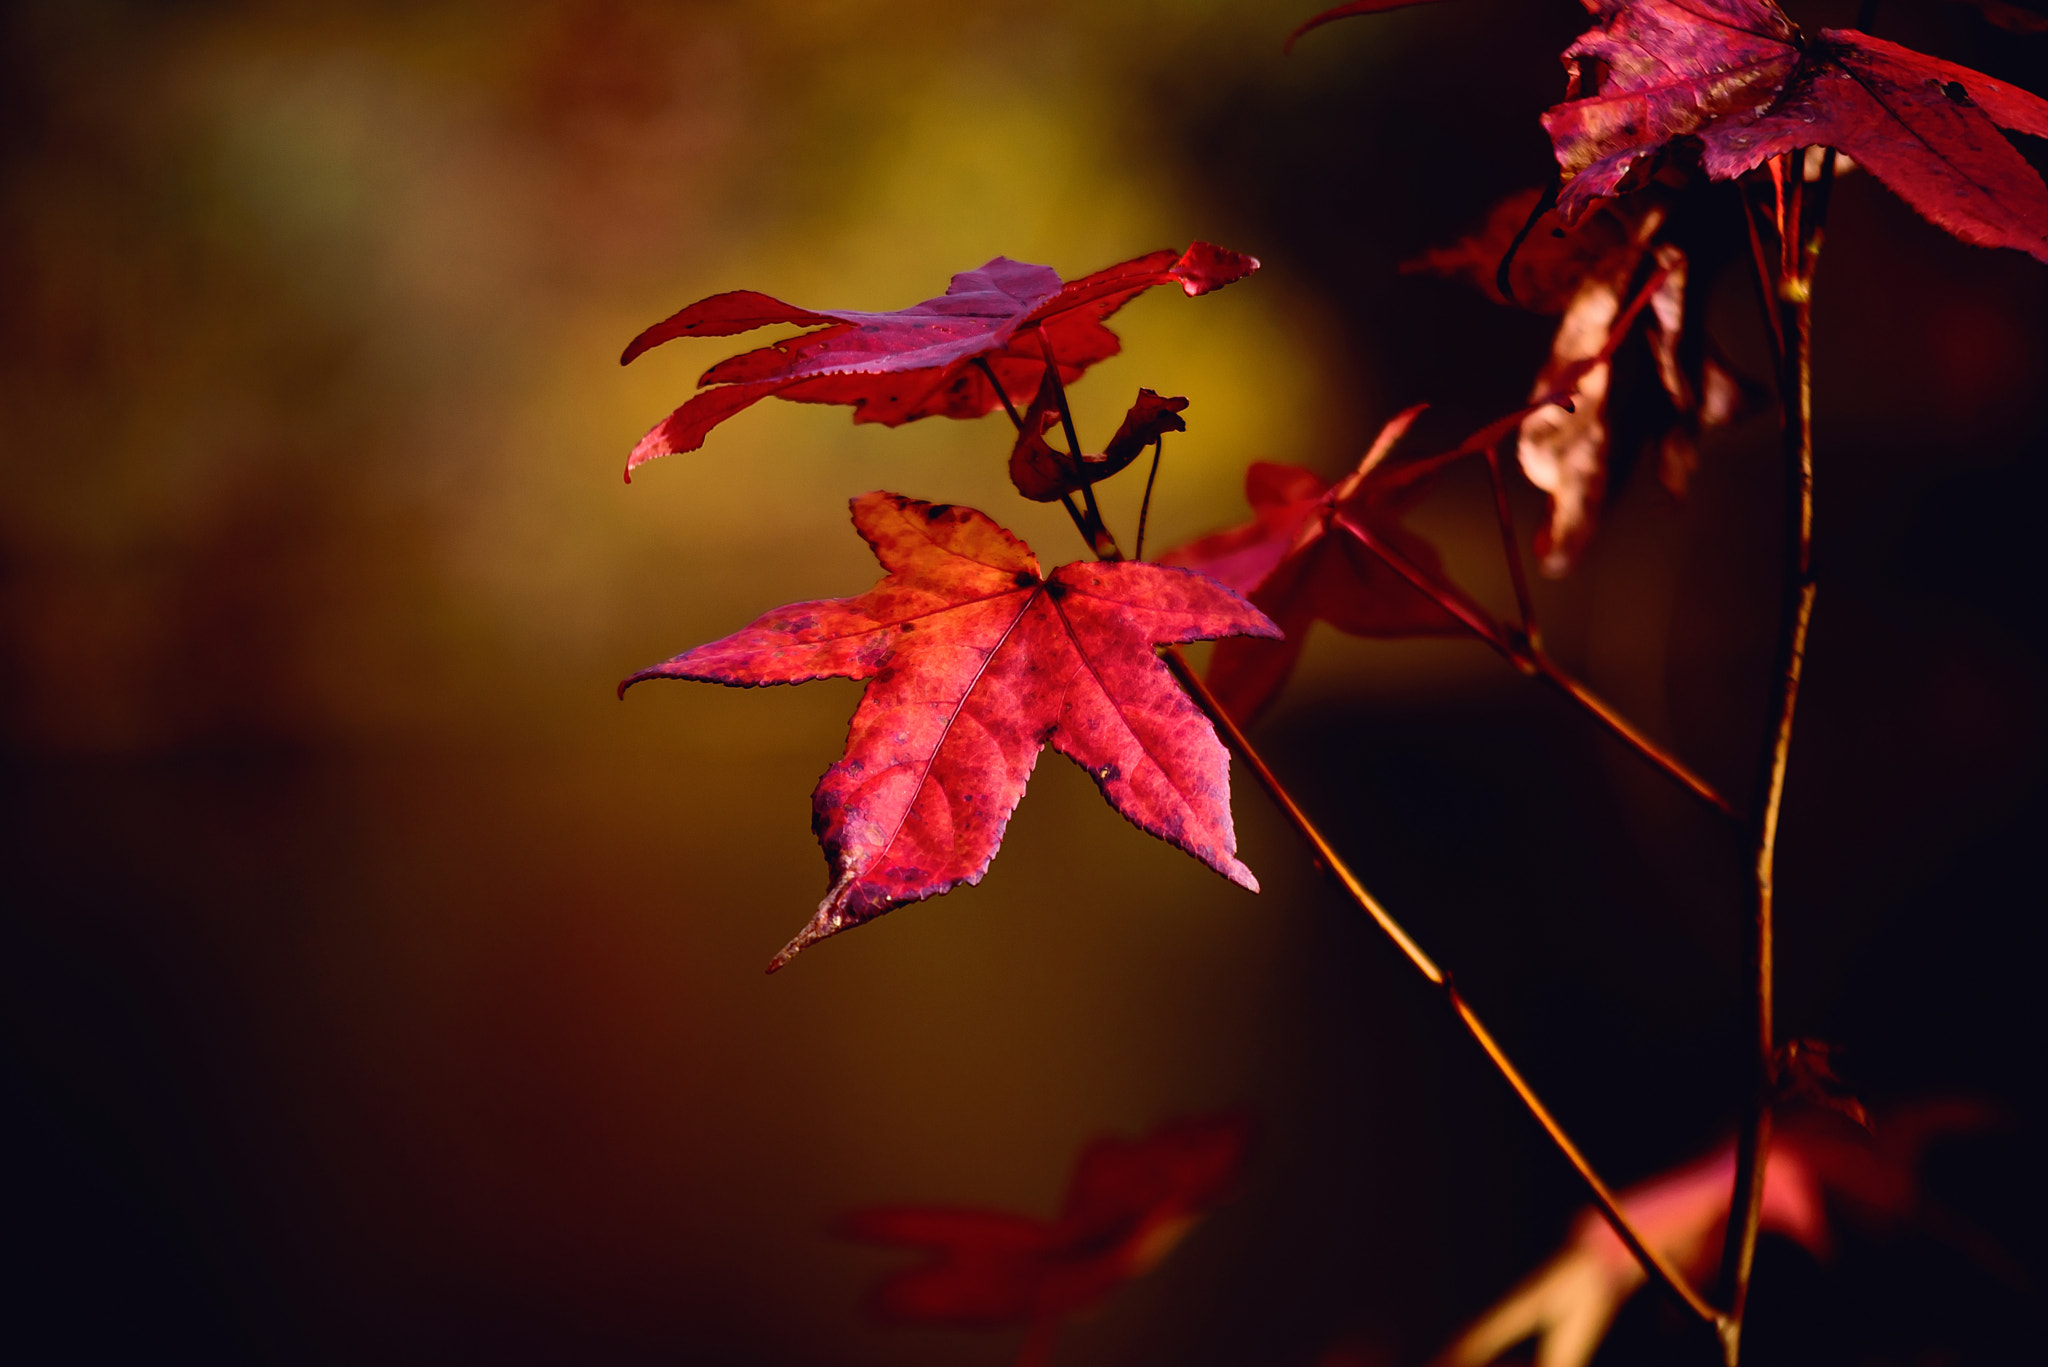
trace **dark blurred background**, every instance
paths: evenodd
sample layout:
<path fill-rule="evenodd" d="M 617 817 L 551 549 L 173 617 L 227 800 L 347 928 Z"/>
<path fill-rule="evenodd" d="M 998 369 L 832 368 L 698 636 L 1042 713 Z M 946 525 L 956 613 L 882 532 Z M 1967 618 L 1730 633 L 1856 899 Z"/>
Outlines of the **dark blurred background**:
<path fill-rule="evenodd" d="M 620 371 L 622 342 L 685 301 L 740 286 L 823 307 L 901 307 L 997 252 L 1081 272 L 1200 236 L 1259 254 L 1267 269 L 1214 298 L 1146 297 L 1118 319 L 1127 350 L 1076 389 L 1089 428 L 1113 422 L 1137 384 L 1192 398 L 1154 509 L 1155 545 L 1240 518 L 1242 466 L 1258 456 L 1341 470 L 1395 408 L 1431 400 L 1420 450 L 1516 404 L 1547 346 L 1547 322 L 1395 268 L 1542 176 L 1575 5 L 1457 0 L 1278 42 L 1309 8 L 1234 0 L 135 2 L 13 0 L 0 9 L 0 1039 L 10 1263 L 0 1337 L 11 1361 L 959 1364 L 1007 1362 L 1014 1335 L 880 1329 L 858 1313 L 862 1289 L 901 1258 L 831 1238 L 840 1211 L 890 1201 L 1050 1208 L 1087 1137 L 1243 1103 L 1263 1127 L 1243 1195 L 1062 1345 L 1064 1363 L 1307 1364 L 1340 1339 L 1372 1362 L 1414 1363 L 1548 1254 L 1581 1195 L 1414 975 L 1318 880 L 1263 798 L 1241 779 L 1237 817 L 1257 899 L 1127 826 L 1056 756 L 1044 760 L 988 880 L 760 972 L 824 888 L 806 798 L 842 741 L 854 685 L 748 692 L 671 685 L 612 700 L 618 677 L 793 599 L 859 591 L 875 574 L 844 500 L 874 486 L 987 507 L 1057 561 L 1079 552 L 1063 522 L 1007 493 L 1002 420 L 853 428 L 843 410 L 766 403 L 622 487 L 624 452 L 725 349 L 680 343 Z M 2039 1345 L 2043 1023 L 2030 930 L 2042 911 L 2044 579 L 2037 555 L 2048 451 L 2048 267 L 1956 243 L 1856 175 L 1839 187 L 1818 289 L 1819 603 L 1784 825 L 1780 1010 L 1785 1032 L 1837 1042 L 1840 1068 L 1873 1108 L 1967 1094 L 2003 1118 L 1934 1152 L 1928 1186 L 1981 1240 L 1845 1227 L 1831 1262 L 1766 1241 L 1752 1339 L 1756 1362 L 2006 1363 Z M 1728 1131 L 1738 1086 L 1741 851 L 1682 795 L 1473 643 L 1358 643 L 1324 634 L 1260 737 L 1370 881 L 1459 979 L 1601 1167 L 1629 1182 L 1702 1152 Z M 1777 595 L 1776 430 L 1768 413 L 1713 438 L 1688 503 L 1632 482 L 1579 571 L 1538 591 L 1557 654 L 1714 780 L 1746 794 L 1759 743 Z M 1875 32 L 2048 92 L 2048 41 L 2014 38 L 1961 5 L 1885 0 Z M 1417 517 L 1480 597 L 1506 602 L 1482 486 L 1455 479 Z M 1764 373 L 1750 284 L 1729 272 L 1711 314 L 1730 350 Z M 1671 1360 L 1645 1300 L 1601 1360 Z"/>

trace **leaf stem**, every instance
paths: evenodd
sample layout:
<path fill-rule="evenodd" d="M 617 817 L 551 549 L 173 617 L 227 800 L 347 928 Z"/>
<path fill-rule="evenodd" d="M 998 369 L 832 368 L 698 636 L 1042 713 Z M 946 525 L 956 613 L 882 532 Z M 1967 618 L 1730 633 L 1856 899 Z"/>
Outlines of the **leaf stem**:
<path fill-rule="evenodd" d="M 1746 1011 L 1753 1025 L 1752 1082 L 1738 1135 L 1735 1179 L 1720 1274 L 1729 1314 L 1723 1333 L 1724 1361 L 1731 1367 L 1739 1362 L 1741 1331 L 1761 1215 L 1764 1176 L 1772 1126 L 1771 1102 L 1777 1074 L 1774 1010 L 1774 880 L 1779 819 L 1816 584 L 1812 566 L 1813 478 L 1811 355 L 1811 285 L 1827 194 L 1816 193 L 1812 244 L 1799 246 L 1801 195 L 1795 187 L 1783 218 L 1794 242 L 1781 253 L 1792 264 L 1776 281 L 1762 281 L 1779 314 L 1788 345 L 1781 357 L 1779 386 L 1784 425 L 1784 559 L 1780 637 L 1774 686 L 1773 723 L 1754 807 L 1752 925 L 1746 944 Z M 1803 184 L 1804 148 L 1792 153 Z"/>
<path fill-rule="evenodd" d="M 1746 185 L 1739 183 L 1735 188 L 1742 201 L 1744 221 L 1751 249 L 1759 295 L 1759 304 L 1768 324 L 1774 365 L 1782 370 L 1785 345 L 1783 326 L 1777 305 L 1772 273 L 1769 268 L 1757 221 L 1763 210 L 1753 202 Z"/>
<path fill-rule="evenodd" d="M 1504 556 L 1516 601 L 1520 630 L 1533 650 L 1538 649 L 1540 640 L 1531 593 L 1520 557 L 1511 510 L 1508 503 L 1499 450 L 1499 443 L 1487 446 L 1486 455 L 1493 495 L 1494 506 L 1501 536 Z"/>
<path fill-rule="evenodd" d="M 1022 417 L 997 377 L 985 356 L 974 356 L 972 361 L 986 378 L 996 394 L 1016 430 L 1021 431 L 1023 426 Z"/>
<path fill-rule="evenodd" d="M 1724 1318 L 1700 1296 L 1683 1275 L 1648 1244 L 1627 1217 L 1615 1195 L 1557 1121 L 1457 989 L 1449 974 L 1438 966 L 1366 888 L 1300 806 L 1176 646 L 1161 651 L 1165 663 L 1205 712 L 1299 835 L 1310 845 L 1315 861 L 1382 930 L 1426 981 L 1440 989 L 1457 1018 L 1589 1189 L 1599 1211 L 1649 1278 L 1669 1290 L 1695 1317 L 1719 1330 Z"/>
<path fill-rule="evenodd" d="M 1050 380 L 1053 386 L 1068 447 L 1068 455 L 1075 477 L 1081 480 L 1080 488 L 1085 504 L 1087 521 L 1082 530 L 1098 557 L 1112 561 L 1124 559 L 1113 535 L 1109 532 L 1092 489 L 1092 481 L 1086 480 L 1081 446 L 1056 357 L 1044 332 L 1040 328 L 1038 337 Z M 1065 498 L 1071 510 L 1071 498 Z"/>
<path fill-rule="evenodd" d="M 1163 451 L 1163 435 L 1155 438 L 1152 444 L 1154 452 L 1146 484 L 1137 525 L 1136 542 L 1133 558 L 1142 562 L 1144 544 L 1150 503 Z"/>

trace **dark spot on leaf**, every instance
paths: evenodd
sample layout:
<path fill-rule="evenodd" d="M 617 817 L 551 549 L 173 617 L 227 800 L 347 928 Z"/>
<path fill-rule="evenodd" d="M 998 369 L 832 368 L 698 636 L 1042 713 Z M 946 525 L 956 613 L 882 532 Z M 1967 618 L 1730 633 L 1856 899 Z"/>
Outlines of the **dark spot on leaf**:
<path fill-rule="evenodd" d="M 1043 586 L 1046 594 L 1056 602 L 1065 596 L 1068 590 L 1068 586 L 1058 582 L 1046 582 Z"/>
<path fill-rule="evenodd" d="M 1030 588 L 1038 582 L 1037 577 L 1025 571 L 1018 571 L 1013 578 L 1017 588 Z"/>
<path fill-rule="evenodd" d="M 1942 92 L 1950 102 L 1960 105 L 1969 105 L 1973 103 L 1961 82 L 1952 80 L 1942 86 Z"/>
<path fill-rule="evenodd" d="M 928 521 L 936 521 L 952 511 L 952 505 L 944 504 L 934 504 L 929 506 L 926 514 Z"/>

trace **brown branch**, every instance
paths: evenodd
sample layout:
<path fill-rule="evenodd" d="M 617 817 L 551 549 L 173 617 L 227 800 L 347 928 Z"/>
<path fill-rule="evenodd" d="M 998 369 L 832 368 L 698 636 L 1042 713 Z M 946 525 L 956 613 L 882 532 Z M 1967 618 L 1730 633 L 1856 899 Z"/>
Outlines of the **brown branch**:
<path fill-rule="evenodd" d="M 1788 344 L 1781 361 L 1779 385 L 1784 424 L 1784 569 L 1780 635 L 1769 746 L 1759 779 L 1752 826 L 1754 852 L 1751 933 L 1746 943 L 1746 1013 L 1753 1023 L 1752 1080 L 1738 1137 L 1736 1171 L 1721 1269 L 1723 1296 L 1730 1310 L 1722 1336 L 1727 1367 L 1739 1363 L 1741 1331 L 1759 1227 L 1772 1123 L 1771 1102 L 1776 1076 L 1774 977 L 1774 892 L 1777 834 L 1806 645 L 1816 590 L 1812 566 L 1813 478 L 1811 363 L 1811 271 L 1818 251 L 1826 192 L 1816 192 L 1812 242 L 1800 248 L 1804 149 L 1791 153 L 1797 176 L 1781 217 L 1793 242 L 1781 245 L 1781 257 L 1797 266 L 1762 284 L 1776 306 Z M 1822 166 L 1824 179 L 1834 170 L 1831 159 Z"/>
<path fill-rule="evenodd" d="M 1449 975 L 1435 963 L 1366 888 L 1291 795 L 1242 730 L 1175 646 L 1161 651 L 1165 663 L 1226 738 L 1229 745 L 1312 850 L 1318 867 L 1328 872 L 1429 983 L 1441 989 L 1456 1016 L 1526 1108 L 1590 1190 L 1597 1208 L 1650 1279 L 1660 1284 L 1700 1320 L 1723 1334 L 1723 1317 L 1699 1295 L 1683 1275 L 1648 1244 L 1623 1211 L 1616 1196 L 1557 1121 L 1456 988 Z"/>
<path fill-rule="evenodd" d="M 1508 503 L 1498 444 L 1487 446 L 1486 454 L 1496 516 L 1501 534 L 1503 551 L 1517 605 L 1520 629 L 1532 648 L 1537 648 L 1540 636 L 1535 617 L 1533 600 L 1519 552 L 1511 510 Z"/>
<path fill-rule="evenodd" d="M 1543 680 L 1566 696 L 1629 748 L 1731 822 L 1740 820 L 1732 805 L 1709 783 L 1633 725 L 1622 714 L 1556 665 L 1530 637 L 1513 635 L 1480 614 L 1359 522 L 1343 517 L 1344 526 L 1377 557 L 1442 608 L 1524 674 Z"/>
<path fill-rule="evenodd" d="M 1774 284 L 1757 223 L 1762 211 L 1752 200 L 1746 182 L 1739 182 L 1735 188 L 1741 199 L 1744 221 L 1751 250 L 1761 310 L 1768 324 L 1774 364 L 1782 368 L 1785 345 L 1783 326 L 1776 303 Z"/>

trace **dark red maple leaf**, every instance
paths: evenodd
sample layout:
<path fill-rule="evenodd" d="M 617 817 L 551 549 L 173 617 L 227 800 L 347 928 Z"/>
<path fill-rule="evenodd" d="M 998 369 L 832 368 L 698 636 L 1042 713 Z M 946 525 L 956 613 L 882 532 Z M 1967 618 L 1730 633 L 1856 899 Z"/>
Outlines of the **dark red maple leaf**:
<path fill-rule="evenodd" d="M 1678 138 L 1697 138 L 1703 167 L 1711 179 L 1733 179 L 1775 156 L 1808 146 L 1828 146 L 1848 155 L 1935 224 L 1973 244 L 2017 248 L 2048 262 L 2048 186 L 1998 129 L 2048 136 L 2048 102 L 1974 71 L 1854 31 L 1827 29 L 1809 40 L 1771 0 L 1583 0 L 1597 24 L 1567 49 L 1568 100 L 1542 116 L 1566 180 L 1558 204 L 1566 221 L 1574 221 L 1599 199 L 1631 187 L 1657 154 Z"/>
<path fill-rule="evenodd" d="M 1060 1319 L 1098 1303 L 1122 1284 L 1156 1267 L 1205 1213 L 1230 1193 L 1249 1146 L 1250 1126 L 1246 1116 L 1235 1112 L 1171 1121 L 1139 1139 L 1097 1138 L 1078 1157 L 1059 1216 L 1050 1221 L 1003 1212 L 953 1208 L 898 1207 L 861 1211 L 842 1222 L 843 1232 L 864 1241 L 926 1251 L 931 1261 L 891 1274 L 876 1288 L 873 1299 L 877 1311 L 898 1322 L 981 1326 L 1032 1325 L 1043 1345 Z"/>
<path fill-rule="evenodd" d="M 779 607 L 743 630 L 628 677 L 618 691 L 646 678 L 682 678 L 749 686 L 843 677 L 871 681 L 854 716 L 845 756 L 826 771 L 814 794 L 814 824 L 832 871 L 832 887 L 809 924 L 774 958 L 771 972 L 807 945 L 899 906 L 980 881 L 1045 743 L 1087 769 L 1109 802 L 1132 823 L 1188 852 L 1247 889 L 1257 881 L 1235 855 L 1227 755 L 1208 720 L 1176 685 L 1152 646 L 1241 634 L 1273 636 L 1278 628 L 1236 594 L 1199 574 L 1147 564 L 1075 562 L 1044 575 L 1028 546 L 979 511 L 876 492 L 852 500 L 854 524 L 889 574 L 865 595 Z"/>
<path fill-rule="evenodd" d="M 1049 345 L 1063 381 L 1072 382 L 1093 364 L 1117 353 L 1121 343 L 1102 321 L 1145 290 L 1171 282 L 1193 297 L 1221 288 L 1259 268 L 1257 259 L 1197 241 L 1184 252 L 1158 251 L 1066 283 L 1051 268 L 998 257 L 978 269 L 955 274 L 945 294 L 891 313 L 801 309 L 755 291 L 732 291 L 700 300 L 641 333 L 623 352 L 622 365 L 655 346 L 682 337 L 728 336 L 779 323 L 822 325 L 817 330 L 729 358 L 702 375 L 698 393 L 640 440 L 629 457 L 626 473 L 659 456 L 697 449 L 716 425 L 768 395 L 801 402 L 852 405 L 854 422 L 894 426 L 926 416 L 980 417 L 1007 400 L 1020 403 L 1038 387 Z"/>
<path fill-rule="evenodd" d="M 1310 626 L 1320 619 L 1354 636 L 1390 638 L 1457 634 L 1468 629 L 1458 616 L 1417 587 L 1370 547 L 1369 540 L 1390 548 L 1434 580 L 1443 581 L 1442 565 L 1433 547 L 1400 525 L 1399 517 L 1423 491 L 1432 461 L 1387 467 L 1385 457 L 1423 409 L 1416 406 L 1390 420 L 1356 469 L 1333 486 L 1310 470 L 1267 462 L 1254 463 L 1247 471 L 1246 495 L 1255 517 L 1250 523 L 1198 539 L 1161 556 L 1161 562 L 1195 569 L 1244 594 L 1282 628 L 1282 640 L 1228 640 L 1217 645 L 1206 678 L 1231 715 L 1246 724 L 1268 705 L 1294 668 Z M 1492 441 L 1509 429 L 1496 426 Z"/>

